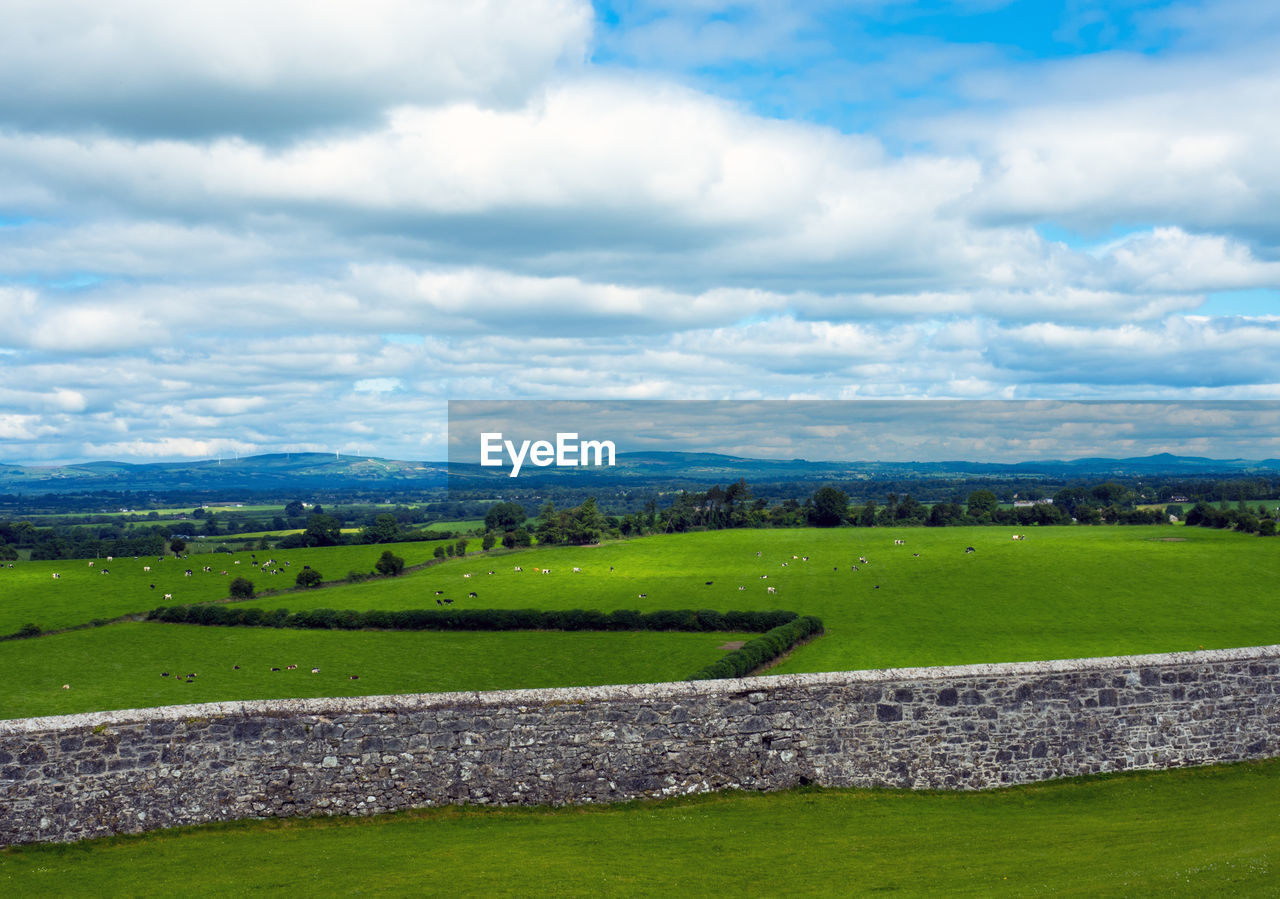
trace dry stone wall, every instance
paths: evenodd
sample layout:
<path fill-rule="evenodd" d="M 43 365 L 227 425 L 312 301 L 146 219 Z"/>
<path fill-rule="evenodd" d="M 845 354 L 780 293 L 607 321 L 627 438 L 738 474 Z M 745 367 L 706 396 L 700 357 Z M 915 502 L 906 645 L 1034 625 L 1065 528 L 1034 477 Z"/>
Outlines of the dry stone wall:
<path fill-rule="evenodd" d="M 293 815 L 366 815 L 397 809 L 445 804 L 552 804 L 604 802 L 733 788 L 773 790 L 805 783 L 972 790 L 1105 771 L 1178 767 L 1280 755 L 1280 645 L 1259 648 L 1099 659 L 781 676 L 654 685 L 329 699 L 238 702 L 0 721 L 0 845 L 85 838 L 216 820 Z"/>

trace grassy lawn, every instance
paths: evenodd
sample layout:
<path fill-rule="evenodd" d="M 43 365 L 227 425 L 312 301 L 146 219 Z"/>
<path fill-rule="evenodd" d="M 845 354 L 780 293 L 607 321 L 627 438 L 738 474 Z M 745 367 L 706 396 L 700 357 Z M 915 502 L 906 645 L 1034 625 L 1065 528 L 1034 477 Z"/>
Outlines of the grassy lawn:
<path fill-rule="evenodd" d="M 568 809 L 437 809 L 365 819 L 318 819 L 222 824 L 63 846 L 34 846 L 0 852 L 0 886 L 10 895 L 220 895 L 249 893 L 351 895 L 859 895 L 882 892 L 938 896 L 1047 895 L 1067 896 L 1238 895 L 1274 896 L 1280 889 L 1280 761 L 1061 781 L 984 793 L 918 793 L 884 790 L 806 790 L 769 794 L 720 794 L 669 801 Z"/>

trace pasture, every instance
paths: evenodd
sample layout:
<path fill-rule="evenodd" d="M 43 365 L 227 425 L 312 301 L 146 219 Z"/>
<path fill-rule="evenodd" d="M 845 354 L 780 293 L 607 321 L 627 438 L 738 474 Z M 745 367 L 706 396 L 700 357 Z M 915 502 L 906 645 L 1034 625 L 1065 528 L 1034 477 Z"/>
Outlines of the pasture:
<path fill-rule="evenodd" d="M 250 821 L 189 828 L 61 846 L 40 845 L 0 851 L 0 885 L 9 895 L 197 895 L 322 893 L 328 895 L 765 895 L 816 896 L 881 892 L 932 896 L 1075 895 L 1276 895 L 1280 845 L 1274 810 L 1280 797 L 1280 760 L 1260 763 L 1067 780 L 982 793 L 947 793 L 886 790 L 800 790 L 767 794 L 728 793 L 612 806 L 556 809 L 429 809 L 380 817 Z"/>
<path fill-rule="evenodd" d="M 778 673 L 1010 661 L 1245 646 L 1280 642 L 1280 603 L 1270 586 L 1280 574 L 1280 542 L 1231 532 L 1177 526 L 1034 529 L 1023 542 L 1001 528 L 725 531 L 653 537 L 592 547 L 554 547 L 470 555 L 393 578 L 284 593 L 249 602 L 262 608 L 427 609 L 452 598 L 451 608 L 786 609 L 823 618 L 827 634 L 798 649 L 773 670 Z M 681 679 L 717 658 L 729 636 L 716 634 L 396 633 L 211 628 L 150 622 L 121 624 L 0 644 L 0 715 L 6 717 L 230 699 L 565 686 Z M 273 577 L 229 564 L 247 553 L 157 562 L 146 577 L 133 559 L 104 577 L 83 563 L 21 563 L 0 572 L 5 589 L 0 618 L 9 633 L 31 620 L 48 629 L 149 610 L 173 592 L 175 604 L 225 598 L 230 574 L 244 574 L 263 587 L 291 588 L 301 564 L 311 564 L 331 579 L 371 569 L 383 545 L 266 552 L 265 557 L 294 563 Z M 429 557 L 434 543 L 392 545 L 411 564 Z M 164 672 L 199 675 L 191 684 L 162 680 Z M 160 567 L 169 580 L 152 592 L 147 585 Z M 300 665 L 283 678 L 269 668 Z"/>
<path fill-rule="evenodd" d="M 0 634 L 14 633 L 26 623 L 35 623 L 45 632 L 82 625 L 92 621 L 145 612 L 162 603 L 166 592 L 174 597 L 169 603 L 211 601 L 228 597 L 229 582 L 239 575 L 252 579 L 259 590 L 293 588 L 297 571 L 309 563 L 329 578 L 344 578 L 350 570 L 368 574 L 382 551 L 389 548 L 412 566 L 431 559 L 432 544 L 419 542 L 381 546 L 351 546 L 227 553 L 192 553 L 185 558 L 148 556 L 93 560 L 92 567 L 88 560 L 28 561 L 0 565 Z M 272 575 L 253 565 L 255 557 L 259 565 L 275 558 L 280 574 Z"/>

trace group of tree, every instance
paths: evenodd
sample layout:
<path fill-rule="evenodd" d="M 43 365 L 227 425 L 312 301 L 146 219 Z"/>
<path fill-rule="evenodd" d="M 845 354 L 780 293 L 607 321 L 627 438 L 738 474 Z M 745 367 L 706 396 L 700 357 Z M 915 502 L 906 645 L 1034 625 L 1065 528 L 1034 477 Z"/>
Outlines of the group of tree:
<path fill-rule="evenodd" d="M 1243 500 L 1239 500 L 1234 508 L 1215 507 L 1203 502 L 1197 503 L 1186 515 L 1185 521 L 1187 525 L 1224 529 L 1229 529 L 1266 536 L 1275 536 L 1277 532 L 1277 512 L 1275 508 L 1268 509 L 1264 504 L 1252 509 L 1248 508 Z"/>

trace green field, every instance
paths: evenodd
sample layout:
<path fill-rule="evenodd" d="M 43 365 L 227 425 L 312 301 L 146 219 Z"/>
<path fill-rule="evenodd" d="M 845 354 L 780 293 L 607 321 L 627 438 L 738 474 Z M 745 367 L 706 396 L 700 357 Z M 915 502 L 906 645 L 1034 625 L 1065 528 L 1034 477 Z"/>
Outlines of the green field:
<path fill-rule="evenodd" d="M 249 894 L 296 895 L 817 896 L 883 894 L 939 896 L 1273 896 L 1280 892 L 1280 760 L 1261 763 L 1060 781 L 983 793 L 947 793 L 886 790 L 807 790 L 768 794 L 727 793 L 660 802 L 566 809 L 437 809 L 370 818 L 239 822 L 58 846 L 32 846 L 0 852 L 0 887 L 13 896 L 118 895 L 179 896 Z"/>
<path fill-rule="evenodd" d="M 1280 643 L 1280 601 L 1271 587 L 1280 573 L 1280 541 L 1209 529 L 1170 526 L 1036 529 L 1018 543 L 1003 528 L 727 531 L 656 537 L 592 547 L 562 547 L 470 555 L 390 579 L 287 592 L 250 602 L 266 608 L 402 609 L 435 607 L 436 600 L 454 599 L 453 608 L 787 609 L 823 618 L 827 634 L 798 649 L 773 670 L 780 673 L 1080 657 Z M 130 622 L 0 644 L 0 716 L 9 717 L 226 699 L 463 690 L 679 680 L 719 657 L 725 635 L 512 633 L 504 634 L 313 632 L 213 628 Z M 179 603 L 225 598 L 230 575 L 243 573 L 263 588 L 290 588 L 301 564 L 312 564 L 329 578 L 370 569 L 384 546 L 360 546 L 259 553 L 292 565 L 276 576 L 249 569 L 247 553 L 155 562 L 149 575 L 133 560 L 113 562 L 106 577 L 82 563 L 19 563 L 0 572 L 3 595 L 0 631 L 13 632 L 30 620 L 47 629 L 149 610 L 169 591 Z M 429 556 L 434 543 L 393 546 L 412 564 Z M 267 677 L 280 662 L 299 665 L 308 678 Z M 192 685 L 160 680 L 163 671 L 200 675 Z M 229 677 L 234 663 L 254 673 Z"/>
<path fill-rule="evenodd" d="M 210 601 L 227 597 L 230 580 L 241 575 L 252 579 L 260 590 L 294 587 L 294 580 L 302 565 L 312 564 L 328 578 L 343 578 L 350 571 L 369 573 L 381 552 L 389 547 L 411 566 L 431 559 L 433 544 L 420 542 L 382 546 L 353 546 L 248 552 L 192 554 L 186 559 L 150 556 L 95 560 L 91 567 L 86 560 L 15 562 L 12 569 L 0 564 L 0 634 L 11 634 L 29 622 L 49 631 L 145 611 L 163 603 L 165 593 L 174 595 L 173 603 Z M 274 558 L 283 573 L 274 576 L 253 567 L 254 557 L 260 564 Z M 186 569 L 193 569 L 193 577 L 185 577 Z"/>

